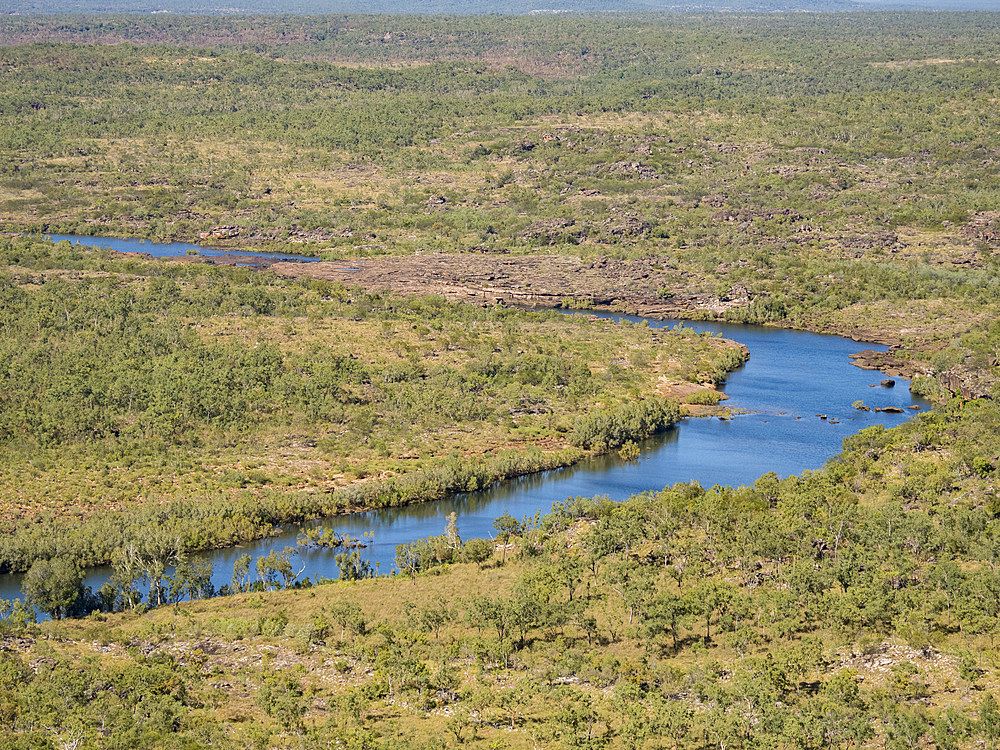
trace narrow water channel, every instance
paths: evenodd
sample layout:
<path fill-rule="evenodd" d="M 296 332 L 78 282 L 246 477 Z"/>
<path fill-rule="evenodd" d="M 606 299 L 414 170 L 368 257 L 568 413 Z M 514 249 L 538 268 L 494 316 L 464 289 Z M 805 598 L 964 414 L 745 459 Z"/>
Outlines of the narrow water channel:
<path fill-rule="evenodd" d="M 200 245 L 180 242 L 160 243 L 136 239 L 124 239 L 78 235 L 66 235 L 54 234 L 45 236 L 56 242 L 67 241 L 75 245 L 108 249 L 123 253 L 144 253 L 156 258 L 193 256 L 214 257 L 232 257 L 238 264 L 241 257 L 249 264 L 258 261 L 283 261 L 316 262 L 321 258 L 294 254 L 208 247 Z"/>

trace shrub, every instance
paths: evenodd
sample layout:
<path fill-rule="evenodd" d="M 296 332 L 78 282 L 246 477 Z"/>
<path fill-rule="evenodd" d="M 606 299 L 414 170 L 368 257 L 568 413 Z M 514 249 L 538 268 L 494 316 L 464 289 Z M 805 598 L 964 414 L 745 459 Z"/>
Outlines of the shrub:
<path fill-rule="evenodd" d="M 648 437 L 675 423 L 680 415 L 679 408 L 675 402 L 661 398 L 653 398 L 634 403 L 628 403 L 605 409 L 594 410 L 590 413 L 576 418 L 569 440 L 576 446 L 602 451 L 615 449 L 630 440 L 636 440 Z"/>
<path fill-rule="evenodd" d="M 722 399 L 722 394 L 714 390 L 706 389 L 691 394 L 684 398 L 683 403 L 694 405 L 717 405 Z"/>

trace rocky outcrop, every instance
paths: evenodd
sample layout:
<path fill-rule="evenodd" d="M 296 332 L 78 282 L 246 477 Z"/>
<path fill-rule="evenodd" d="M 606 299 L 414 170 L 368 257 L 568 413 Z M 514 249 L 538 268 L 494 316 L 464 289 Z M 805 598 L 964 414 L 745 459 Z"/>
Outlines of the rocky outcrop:
<path fill-rule="evenodd" d="M 628 176 L 633 176 L 639 179 L 652 180 L 658 179 L 659 175 L 655 169 L 636 161 L 624 161 L 615 163 L 610 166 L 610 172 Z"/>
<path fill-rule="evenodd" d="M 967 223 L 962 229 L 962 234 L 969 239 L 990 244 L 1000 243 L 1000 211 L 989 211 L 973 214 Z"/>
<path fill-rule="evenodd" d="M 900 246 L 898 235 L 894 232 L 887 230 L 873 231 L 859 234 L 843 235 L 838 238 L 839 243 L 845 248 L 855 250 L 869 250 L 875 248 L 894 248 Z"/>
<path fill-rule="evenodd" d="M 729 223 L 738 222 L 748 223 L 757 220 L 778 220 L 788 222 L 798 221 L 803 218 L 801 214 L 787 207 L 778 208 L 726 210 L 720 211 L 713 215 L 713 220 L 717 222 L 725 222 Z"/>
<path fill-rule="evenodd" d="M 216 227 L 206 232 L 202 232 L 198 235 L 200 239 L 231 239 L 237 237 L 240 232 L 239 226 L 231 225 L 225 225 Z"/>
<path fill-rule="evenodd" d="M 935 376 L 939 383 L 950 393 L 971 399 L 978 398 L 992 398 L 994 387 L 1000 382 L 995 373 L 989 370 L 964 366 L 957 366 L 937 374 L 926 364 L 899 357 L 899 348 L 894 346 L 885 352 L 866 350 L 850 355 L 853 364 L 863 369 L 880 371 L 890 376 L 911 379 L 916 375 Z M 890 378 L 880 382 L 883 387 L 891 387 L 896 384 Z"/>
<path fill-rule="evenodd" d="M 942 386 L 955 395 L 960 395 L 966 398 L 992 398 L 994 388 L 998 382 L 994 374 L 988 371 L 961 366 L 957 366 L 940 373 L 938 379 Z"/>
<path fill-rule="evenodd" d="M 902 357 L 899 347 L 894 346 L 883 352 L 866 350 L 849 355 L 854 365 L 862 369 L 879 371 L 891 377 L 898 377 L 910 379 L 915 375 L 929 375 L 933 372 L 926 364 Z M 884 386 L 887 381 L 883 381 Z"/>
<path fill-rule="evenodd" d="M 588 234 L 585 226 L 578 226 L 574 219 L 562 218 L 550 218 L 533 222 L 520 234 L 521 238 L 530 242 L 546 245 L 553 245 L 568 242 L 576 243 Z"/>
<path fill-rule="evenodd" d="M 649 233 L 654 226 L 643 217 L 616 209 L 612 209 L 610 217 L 601 223 L 601 228 L 607 237 L 618 240 L 643 236 Z"/>
<path fill-rule="evenodd" d="M 344 262 L 276 263 L 270 267 L 281 275 L 327 279 L 370 289 L 389 289 L 402 294 L 439 294 L 453 300 L 488 305 L 501 303 L 540 307 L 572 306 L 616 310 L 655 317 L 721 315 L 726 309 L 745 303 L 738 301 L 721 302 L 714 295 L 685 291 L 681 283 L 683 277 L 665 264 L 668 259 L 650 256 L 629 261 L 606 257 L 589 262 L 560 255 L 535 255 L 515 256 L 476 253 L 448 254 L 423 253 L 411 256 L 351 259 L 349 269 Z"/>

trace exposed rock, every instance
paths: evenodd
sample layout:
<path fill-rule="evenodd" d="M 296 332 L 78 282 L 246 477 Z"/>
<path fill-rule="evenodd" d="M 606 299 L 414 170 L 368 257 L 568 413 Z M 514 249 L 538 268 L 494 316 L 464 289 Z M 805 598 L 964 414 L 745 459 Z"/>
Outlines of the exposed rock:
<path fill-rule="evenodd" d="M 967 398 L 992 398 L 993 389 L 998 381 L 990 372 L 963 366 L 956 366 L 940 374 L 938 378 L 942 386 L 952 393 Z"/>
<path fill-rule="evenodd" d="M 669 267 L 669 259 L 651 256 L 629 261 L 603 257 L 586 264 L 575 258 L 545 254 L 521 256 L 487 254 L 471 251 L 463 254 L 418 254 L 413 256 L 352 259 L 348 269 L 343 262 L 277 263 L 270 267 L 281 275 L 320 278 L 370 289 L 390 289 L 402 294 L 440 294 L 452 300 L 488 305 L 511 304 L 539 307 L 558 307 L 568 302 L 578 306 L 605 309 L 611 308 L 632 313 L 666 317 L 707 312 L 718 315 L 740 303 L 721 303 L 711 295 L 685 291 L 679 284 L 679 275 Z M 660 294 L 664 288 L 672 290 L 672 295 Z"/>
<path fill-rule="evenodd" d="M 659 176 L 655 169 L 636 161 L 623 161 L 614 163 L 609 166 L 609 171 L 615 173 L 638 177 L 640 179 L 653 180 L 658 178 Z"/>
<path fill-rule="evenodd" d="M 885 379 L 881 381 L 881 386 L 888 388 L 892 388 L 896 385 L 895 380 L 891 379 Z"/>
<path fill-rule="evenodd" d="M 575 242 L 582 238 L 586 235 L 586 228 L 577 226 L 575 220 L 564 218 L 551 218 L 537 221 L 529 225 L 520 235 L 522 239 L 543 244 L 556 244 L 560 242 L 571 241 Z"/>
<path fill-rule="evenodd" d="M 199 239 L 229 239 L 237 237 L 240 232 L 239 227 L 232 225 L 225 225 L 215 227 L 207 232 L 203 232 L 199 234 Z"/>
<path fill-rule="evenodd" d="M 830 193 L 822 188 L 823 187 L 815 183 L 809 187 L 808 194 L 810 199 L 818 201 L 826 200 L 830 197 Z"/>
<path fill-rule="evenodd" d="M 727 293 L 721 297 L 721 301 L 726 302 L 736 302 L 749 303 L 752 298 L 751 294 L 748 288 L 743 284 L 738 283 L 731 286 Z"/>
<path fill-rule="evenodd" d="M 725 197 L 719 194 L 713 194 L 702 197 L 700 203 L 715 208 L 721 208 L 726 205 L 727 201 Z"/>
<path fill-rule="evenodd" d="M 765 220 L 779 219 L 791 222 L 799 221 L 803 219 L 802 215 L 786 206 L 781 208 L 725 210 L 716 213 L 712 219 L 718 222 L 751 222 L 758 219 Z"/>
<path fill-rule="evenodd" d="M 899 240 L 897 234 L 891 231 L 885 230 L 868 232 L 862 234 L 844 235 L 838 238 L 839 243 L 845 248 L 859 250 L 869 250 L 877 247 L 882 248 L 893 248 L 899 246 Z"/>
<path fill-rule="evenodd" d="M 639 237 L 648 234 L 652 229 L 653 225 L 642 217 L 632 214 L 612 210 L 612 216 L 604 221 L 601 225 L 607 234 L 617 238 Z"/>
<path fill-rule="evenodd" d="M 962 231 L 965 236 L 970 239 L 988 243 L 1000 243 L 1000 210 L 974 213 Z"/>
<path fill-rule="evenodd" d="M 854 365 L 866 370 L 877 370 L 889 376 L 909 379 L 918 374 L 927 375 L 931 374 L 931 370 L 924 364 L 899 357 L 899 347 L 892 346 L 887 352 L 880 352 L 872 350 L 865 350 L 849 355 Z"/>

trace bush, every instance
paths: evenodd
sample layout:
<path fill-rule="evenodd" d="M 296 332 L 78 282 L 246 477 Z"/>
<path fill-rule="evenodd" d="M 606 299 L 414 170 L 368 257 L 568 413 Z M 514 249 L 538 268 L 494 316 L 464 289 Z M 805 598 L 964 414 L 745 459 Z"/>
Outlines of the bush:
<path fill-rule="evenodd" d="M 599 451 L 613 450 L 630 440 L 639 440 L 650 436 L 674 424 L 680 416 L 679 408 L 675 402 L 661 398 L 652 398 L 635 403 L 629 403 L 605 409 L 600 409 L 576 418 L 570 440 L 574 445 Z"/>
<path fill-rule="evenodd" d="M 484 539 L 470 539 L 463 544 L 461 552 L 461 560 L 468 562 L 483 563 L 492 558 L 495 550 L 494 545 L 490 540 Z"/>
<path fill-rule="evenodd" d="M 935 377 L 917 375 L 911 380 L 910 391 L 913 395 L 935 401 L 940 401 L 945 399 L 948 395 L 947 391 Z"/>
<path fill-rule="evenodd" d="M 691 394 L 684 398 L 683 403 L 694 405 L 717 405 L 722 399 L 722 394 L 714 390 L 706 389 Z"/>

